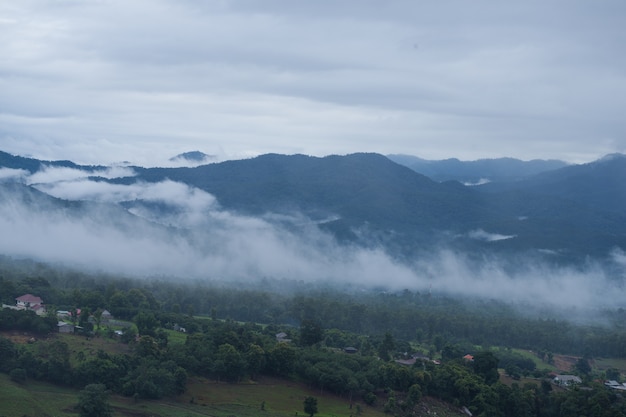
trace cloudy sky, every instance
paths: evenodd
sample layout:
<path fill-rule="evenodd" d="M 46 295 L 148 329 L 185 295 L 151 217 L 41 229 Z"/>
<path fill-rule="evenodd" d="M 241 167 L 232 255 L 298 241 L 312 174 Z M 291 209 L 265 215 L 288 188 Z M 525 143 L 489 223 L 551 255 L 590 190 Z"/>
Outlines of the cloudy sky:
<path fill-rule="evenodd" d="M 391 1 L 347 0 L 343 1 L 245 0 L 93 0 L 21 1 L 0 0 L 0 150 L 45 159 L 70 159 L 80 163 L 109 163 L 127 160 L 140 165 L 159 165 L 178 153 L 197 149 L 222 159 L 246 157 L 268 152 L 322 155 L 366 151 L 410 154 L 433 160 L 454 157 L 467 160 L 489 157 L 554 158 L 583 163 L 612 152 L 626 152 L 626 57 L 624 53 L 626 5 L 622 0 L 569 0 L 510 2 L 487 0 L 461 1 Z"/>

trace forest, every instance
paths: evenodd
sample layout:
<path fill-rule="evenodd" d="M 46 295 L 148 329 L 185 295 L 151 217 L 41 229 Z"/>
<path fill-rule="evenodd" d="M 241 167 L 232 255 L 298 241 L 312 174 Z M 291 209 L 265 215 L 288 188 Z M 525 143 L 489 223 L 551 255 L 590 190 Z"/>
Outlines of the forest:
<path fill-rule="evenodd" d="M 590 361 L 598 357 L 626 358 L 626 339 L 622 311 L 603 311 L 603 324 L 579 324 L 562 319 L 542 317 L 538 312 L 523 314 L 504 302 L 492 300 L 460 300 L 429 293 L 340 290 L 313 287 L 309 284 L 265 281 L 247 287 L 194 281 L 173 283 L 163 279 L 141 280 L 81 273 L 32 263 L 15 264 L 3 259 L 0 275 L 0 300 L 9 306 L 21 294 L 35 294 L 45 300 L 48 315 L 5 308 L 0 313 L 0 331 L 4 336 L 18 330 L 38 335 L 34 343 L 18 343 L 0 335 L 0 370 L 21 384 L 33 379 L 81 389 L 101 383 L 110 392 L 139 399 L 156 399 L 185 393 L 188 377 L 201 376 L 233 384 L 268 376 L 294 380 L 354 402 L 383 408 L 389 415 L 405 416 L 416 415 L 416 407 L 425 396 L 437 398 L 479 416 L 626 416 L 626 401 L 603 385 L 605 379 L 621 380 L 620 370 L 612 369 L 602 372 L 592 369 Z M 70 311 L 69 321 L 80 329 L 74 337 L 111 339 L 128 348 L 122 353 L 100 351 L 90 356 L 72 354 L 66 342 L 51 336 L 57 332 L 57 311 Z M 580 376 L 582 383 L 568 390 L 553 385 L 548 365 L 556 353 L 579 357 L 570 373 Z M 518 349 L 532 350 L 546 369 L 519 353 Z M 116 320 L 103 320 L 103 310 L 110 312 Z M 172 342 L 173 334 L 184 339 L 179 345 Z M 501 382 L 503 375 L 513 379 L 512 385 Z"/>

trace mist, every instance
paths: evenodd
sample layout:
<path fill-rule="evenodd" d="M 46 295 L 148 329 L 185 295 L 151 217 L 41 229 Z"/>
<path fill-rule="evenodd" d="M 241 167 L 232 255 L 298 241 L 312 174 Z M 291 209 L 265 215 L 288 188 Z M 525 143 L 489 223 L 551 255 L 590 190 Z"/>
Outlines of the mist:
<path fill-rule="evenodd" d="M 320 230 L 317 223 L 298 213 L 288 216 L 269 213 L 258 218 L 224 210 L 214 196 L 196 188 L 168 180 L 157 183 L 114 184 L 94 179 L 94 173 L 62 168 L 48 168 L 33 175 L 22 172 L 0 171 L 0 178 L 10 179 L 21 178 L 22 182 L 60 200 L 38 198 L 36 203 L 7 189 L 0 192 L 0 252 L 7 255 L 69 266 L 88 271 L 139 277 L 156 277 L 178 280 L 188 279 L 231 282 L 257 282 L 262 279 L 293 280 L 327 285 L 400 290 L 426 291 L 466 298 L 479 298 L 579 310 L 623 307 L 626 296 L 623 281 L 626 276 L 626 254 L 618 248 L 608 255 L 606 264 L 589 263 L 582 267 L 554 267 L 529 256 L 515 260 L 519 267 L 512 270 L 507 262 L 494 255 L 477 260 L 459 252 L 443 247 L 417 253 L 412 261 L 399 261 L 381 247 L 339 243 L 333 236 Z M 469 233 L 474 239 L 489 241 L 513 238 L 477 230 Z M 133 175 L 132 170 L 126 169 L 102 172 L 97 176 Z"/>

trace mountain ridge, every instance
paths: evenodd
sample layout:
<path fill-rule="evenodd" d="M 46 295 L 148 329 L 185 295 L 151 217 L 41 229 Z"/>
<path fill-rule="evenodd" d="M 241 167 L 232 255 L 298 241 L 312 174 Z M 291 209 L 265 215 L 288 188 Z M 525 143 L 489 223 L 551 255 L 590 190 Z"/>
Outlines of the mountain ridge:
<path fill-rule="evenodd" d="M 435 181 L 380 154 L 356 153 L 351 155 L 318 157 L 295 155 L 266 154 L 254 158 L 201 165 L 197 167 L 161 168 L 132 167 L 136 175 L 110 179 L 98 178 L 102 183 L 139 187 L 171 181 L 207 192 L 216 198 L 220 209 L 255 217 L 276 213 L 282 215 L 301 214 L 317 222 L 320 229 L 329 232 L 344 244 L 377 245 L 404 259 L 410 259 L 420 252 L 446 247 L 471 253 L 514 253 L 561 254 L 556 258 L 570 262 L 583 262 L 587 256 L 606 257 L 613 248 L 626 248 L 626 210 L 623 204 L 619 178 L 607 182 L 605 177 L 626 172 L 626 157 L 613 156 L 582 166 L 575 165 L 544 172 L 522 180 L 489 184 L 478 187 L 467 187 L 456 181 Z M 0 154 L 0 166 L 16 169 L 33 169 L 38 162 L 40 167 L 47 162 L 16 157 L 12 159 Z M 587 190 L 593 190 L 603 198 L 592 204 L 586 201 Z M 139 207 L 141 197 L 136 202 L 126 200 L 121 206 L 128 210 Z M 159 210 L 168 210 L 168 205 L 143 204 L 142 209 L 158 206 Z M 582 177 L 588 184 L 583 190 L 578 185 Z M 556 187 L 567 192 L 551 191 Z M 69 165 L 64 161 L 56 166 Z M 75 163 L 72 168 L 82 169 Z"/>

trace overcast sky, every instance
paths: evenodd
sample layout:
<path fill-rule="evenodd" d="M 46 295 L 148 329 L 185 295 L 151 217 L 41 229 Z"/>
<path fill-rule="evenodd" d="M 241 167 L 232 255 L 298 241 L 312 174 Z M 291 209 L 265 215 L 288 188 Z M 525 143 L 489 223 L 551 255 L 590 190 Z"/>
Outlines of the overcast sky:
<path fill-rule="evenodd" d="M 612 152 L 626 152 L 626 28 L 626 3 L 622 0 L 569 0 L 504 2 L 493 0 L 452 1 L 286 0 L 132 0 L 95 0 L 21 1 L 0 0 L 0 150 L 45 159 L 70 159 L 80 163 L 109 163 L 127 160 L 140 165 L 160 165 L 179 152 L 199 150 L 223 159 L 247 157 L 270 152 L 321 155 L 358 152 L 403 153 L 430 159 L 457 158 L 467 160 L 505 156 L 523 159 L 552 158 L 585 163 Z"/>

